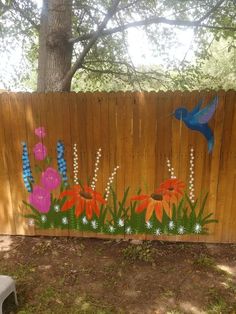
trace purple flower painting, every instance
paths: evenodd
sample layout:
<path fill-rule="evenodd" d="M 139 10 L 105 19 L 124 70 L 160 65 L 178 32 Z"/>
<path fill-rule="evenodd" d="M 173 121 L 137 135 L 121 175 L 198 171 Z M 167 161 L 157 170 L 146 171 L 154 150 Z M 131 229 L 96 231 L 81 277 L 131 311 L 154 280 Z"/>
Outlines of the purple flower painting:
<path fill-rule="evenodd" d="M 44 138 L 46 134 L 45 129 L 44 127 L 38 127 L 40 128 L 36 128 L 35 131 L 35 135 L 39 137 L 40 138 Z"/>
<path fill-rule="evenodd" d="M 30 204 L 41 213 L 47 213 L 50 209 L 51 202 L 50 197 L 50 192 L 45 189 L 42 187 L 36 185 L 36 186 L 33 187 L 33 190 L 31 194 L 30 192 L 29 200 Z"/>
<path fill-rule="evenodd" d="M 41 143 L 37 143 L 34 147 L 33 149 L 34 155 L 37 160 L 44 160 L 47 154 L 47 148 Z"/>
<path fill-rule="evenodd" d="M 61 183 L 61 179 L 60 175 L 54 168 L 50 167 L 49 167 L 42 173 L 41 182 L 41 183 L 44 187 L 46 189 L 49 191 L 56 189 L 60 184 Z"/>

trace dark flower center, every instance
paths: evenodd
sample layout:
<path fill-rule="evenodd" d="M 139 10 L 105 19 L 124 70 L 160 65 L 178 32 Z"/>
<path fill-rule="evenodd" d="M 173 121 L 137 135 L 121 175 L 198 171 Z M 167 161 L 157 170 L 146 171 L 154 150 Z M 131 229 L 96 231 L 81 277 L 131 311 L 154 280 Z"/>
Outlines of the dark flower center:
<path fill-rule="evenodd" d="M 82 197 L 86 199 L 91 200 L 93 198 L 91 194 L 87 192 L 83 191 L 79 191 L 81 192 L 79 193 L 81 197 Z"/>
<path fill-rule="evenodd" d="M 151 196 L 151 198 L 157 201 L 162 201 L 163 200 L 163 196 L 160 194 L 152 193 Z"/>
<path fill-rule="evenodd" d="M 173 191 L 175 189 L 173 187 L 169 187 L 168 189 L 169 191 Z"/>

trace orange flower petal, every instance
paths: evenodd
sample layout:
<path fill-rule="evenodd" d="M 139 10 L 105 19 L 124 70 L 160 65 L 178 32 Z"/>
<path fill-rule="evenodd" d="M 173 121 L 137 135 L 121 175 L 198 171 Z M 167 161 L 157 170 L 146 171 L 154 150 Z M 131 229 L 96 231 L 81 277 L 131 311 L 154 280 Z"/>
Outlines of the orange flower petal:
<path fill-rule="evenodd" d="M 139 201 L 144 200 L 150 197 L 149 195 L 137 195 L 130 198 L 131 201 L 135 200 L 133 201 L 137 200 L 141 200 Z"/>
<path fill-rule="evenodd" d="M 86 210 L 85 208 L 86 212 L 86 215 L 89 220 L 91 220 L 92 216 L 92 212 L 93 214 L 92 210 L 91 201 L 87 201 L 89 202 L 86 202 Z"/>
<path fill-rule="evenodd" d="M 176 190 L 177 193 L 183 195 L 183 191 L 178 188 Z"/>
<path fill-rule="evenodd" d="M 167 215 L 170 217 L 171 208 L 170 207 L 170 203 L 166 202 L 168 201 L 163 200 L 162 203 L 164 209 Z"/>
<path fill-rule="evenodd" d="M 84 191 L 88 193 L 93 193 L 94 191 L 92 188 L 87 185 L 84 186 Z"/>
<path fill-rule="evenodd" d="M 135 209 L 136 213 L 140 213 L 146 208 L 147 208 L 149 202 L 147 199 L 145 202 L 144 200 L 141 204 L 140 202 L 140 205 Z"/>
<path fill-rule="evenodd" d="M 74 196 L 74 194 L 75 194 L 73 190 L 67 190 L 63 191 L 62 193 L 60 193 L 59 197 L 60 199 L 64 197 L 65 196 Z"/>
<path fill-rule="evenodd" d="M 171 197 L 170 193 L 164 193 L 163 195 L 163 199 L 169 202 L 171 200 L 172 196 Z"/>
<path fill-rule="evenodd" d="M 86 204 L 85 200 L 81 197 L 79 197 L 77 198 L 78 202 L 80 202 L 82 209 L 83 210 L 85 210 L 85 206 Z"/>
<path fill-rule="evenodd" d="M 145 218 L 147 223 L 148 220 L 149 221 L 153 213 L 155 205 L 156 202 L 150 201 L 148 205 Z"/>
<path fill-rule="evenodd" d="M 78 217 L 82 214 L 83 211 L 82 202 L 78 202 L 78 203 L 75 209 L 75 216 Z"/>
<path fill-rule="evenodd" d="M 106 204 L 106 202 L 103 198 L 101 194 L 97 192 L 94 192 L 95 200 L 101 203 L 102 204 Z"/>
<path fill-rule="evenodd" d="M 173 204 L 177 204 L 178 202 L 178 198 L 173 194 L 165 194 L 164 196 L 164 200 Z"/>
<path fill-rule="evenodd" d="M 76 197 L 77 195 L 81 190 L 81 189 L 80 185 L 75 185 L 70 189 L 66 190 L 60 193 L 60 194 L 59 198 L 63 198 L 65 196 L 72 196 Z"/>
<path fill-rule="evenodd" d="M 63 205 L 61 209 L 62 212 L 66 211 L 74 206 L 75 202 L 75 200 L 73 197 L 71 200 L 67 200 Z"/>
<path fill-rule="evenodd" d="M 170 202 L 177 204 L 178 202 L 178 194 L 177 196 L 174 194 L 172 194 L 170 198 Z"/>
<path fill-rule="evenodd" d="M 157 218 L 161 223 L 162 219 L 163 213 L 161 205 L 162 204 L 158 202 L 155 206 L 155 213 Z"/>

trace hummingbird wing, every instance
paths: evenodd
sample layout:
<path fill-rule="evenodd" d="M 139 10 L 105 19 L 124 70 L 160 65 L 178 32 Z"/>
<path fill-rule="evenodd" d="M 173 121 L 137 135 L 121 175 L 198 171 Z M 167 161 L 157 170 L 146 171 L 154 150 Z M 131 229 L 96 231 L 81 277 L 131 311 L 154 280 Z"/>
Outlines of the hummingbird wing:
<path fill-rule="evenodd" d="M 191 112 L 189 112 L 190 115 L 194 115 L 199 112 L 200 109 L 203 102 L 203 99 L 201 99 L 196 106 Z"/>
<path fill-rule="evenodd" d="M 205 124 L 206 123 L 211 119 L 215 111 L 218 104 L 218 96 L 215 96 L 215 97 L 205 108 L 198 112 L 192 117 L 195 123 Z"/>

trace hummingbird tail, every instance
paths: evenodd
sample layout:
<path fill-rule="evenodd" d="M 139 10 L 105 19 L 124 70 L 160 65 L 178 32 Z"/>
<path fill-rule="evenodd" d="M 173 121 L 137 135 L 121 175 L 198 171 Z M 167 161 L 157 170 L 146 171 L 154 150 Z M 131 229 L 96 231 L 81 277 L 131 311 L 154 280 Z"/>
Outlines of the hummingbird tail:
<path fill-rule="evenodd" d="M 214 144 L 214 138 L 212 135 L 212 137 L 208 139 L 208 151 L 209 153 L 212 152 Z"/>
<path fill-rule="evenodd" d="M 212 152 L 214 144 L 214 136 L 212 131 L 208 125 L 206 124 L 200 124 L 194 129 L 198 131 L 199 131 L 203 134 L 207 141 L 208 145 L 208 151 L 209 153 Z"/>

